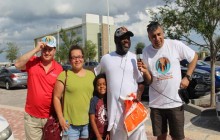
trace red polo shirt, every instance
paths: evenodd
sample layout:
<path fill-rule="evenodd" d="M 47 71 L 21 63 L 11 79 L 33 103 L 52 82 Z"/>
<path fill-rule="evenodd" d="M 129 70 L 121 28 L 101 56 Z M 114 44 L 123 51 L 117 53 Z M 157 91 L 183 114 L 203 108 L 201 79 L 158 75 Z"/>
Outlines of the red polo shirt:
<path fill-rule="evenodd" d="M 55 61 L 53 59 L 52 64 L 52 65 L 48 72 L 49 73 L 46 73 L 43 67 L 41 62 L 40 57 L 32 57 L 28 62 L 26 65 L 26 70 L 28 74 L 28 82 L 27 86 L 28 86 L 26 103 L 25 110 L 26 112 L 32 116 L 39 118 L 48 118 L 51 112 L 52 100 L 52 95 L 54 87 L 57 77 L 62 71 L 62 66 Z"/>

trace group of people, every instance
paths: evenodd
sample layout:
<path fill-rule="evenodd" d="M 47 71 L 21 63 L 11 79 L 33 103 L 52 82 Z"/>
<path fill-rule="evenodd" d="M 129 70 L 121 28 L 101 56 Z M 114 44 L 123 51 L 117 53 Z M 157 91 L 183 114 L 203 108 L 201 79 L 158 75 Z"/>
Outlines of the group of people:
<path fill-rule="evenodd" d="M 152 123 L 153 134 L 159 140 L 166 140 L 169 125 L 169 133 L 173 140 L 180 140 L 185 138 L 184 133 L 184 114 L 183 103 L 178 94 L 178 90 L 188 86 L 198 58 L 197 54 L 190 48 L 181 42 L 176 40 L 164 39 L 164 34 L 163 27 L 157 22 L 151 22 L 147 27 L 148 37 L 151 44 L 143 49 L 143 59 L 137 61 L 136 55 L 129 51 L 131 44 L 130 38 L 134 36 L 133 32 L 129 31 L 126 27 L 121 27 L 116 30 L 114 36 L 116 51 L 108 53 L 102 57 L 98 66 L 94 69 L 94 73 L 83 68 L 84 60 L 84 53 L 82 48 L 76 45 L 71 46 L 69 52 L 69 61 L 72 66 L 72 70 L 63 71 L 62 67 L 54 59 L 56 51 L 56 39 L 52 36 L 47 36 L 41 39 L 35 48 L 17 59 L 15 66 L 19 69 L 27 71 L 28 75 L 28 84 L 27 95 L 24 118 L 25 133 L 28 140 L 41 140 L 43 136 L 43 129 L 49 117 L 55 112 L 58 118 L 63 131 L 67 131 L 69 140 L 84 140 L 88 139 L 95 140 L 147 140 L 145 125 L 141 124 L 132 134 L 128 136 L 124 124 L 124 116 L 125 106 L 123 100 L 119 97 L 126 97 L 132 93 L 136 93 L 135 103 L 141 101 L 141 96 L 145 85 L 149 84 L 149 98 L 150 116 Z M 189 63 L 187 73 L 185 77 L 181 78 L 180 61 L 186 58 Z M 34 54 L 41 52 L 39 58 Z M 62 97 L 64 97 L 64 102 L 60 102 Z"/>

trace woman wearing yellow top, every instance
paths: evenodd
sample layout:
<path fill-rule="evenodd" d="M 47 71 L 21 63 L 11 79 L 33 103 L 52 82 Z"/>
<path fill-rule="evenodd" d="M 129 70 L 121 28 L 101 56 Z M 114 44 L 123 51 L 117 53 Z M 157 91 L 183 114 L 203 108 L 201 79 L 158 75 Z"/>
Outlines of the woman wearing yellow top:
<path fill-rule="evenodd" d="M 59 122 L 63 130 L 64 131 L 68 131 L 68 139 L 71 140 L 84 140 L 88 139 L 89 134 L 88 130 L 89 118 L 89 110 L 90 100 L 92 97 L 94 88 L 93 85 L 93 81 L 95 77 L 95 75 L 90 71 L 83 68 L 84 60 L 83 54 L 84 55 L 82 48 L 76 45 L 74 45 L 70 48 L 69 53 L 69 60 L 72 66 L 72 70 L 68 70 L 67 73 L 67 77 L 64 70 L 58 77 L 55 85 L 54 92 L 54 96 L 53 101 L 55 109 L 56 112 L 59 120 Z M 64 109 L 62 113 L 62 110 L 61 104 L 60 100 L 62 96 L 64 89 L 65 78 L 67 78 L 65 91 L 64 102 Z"/>

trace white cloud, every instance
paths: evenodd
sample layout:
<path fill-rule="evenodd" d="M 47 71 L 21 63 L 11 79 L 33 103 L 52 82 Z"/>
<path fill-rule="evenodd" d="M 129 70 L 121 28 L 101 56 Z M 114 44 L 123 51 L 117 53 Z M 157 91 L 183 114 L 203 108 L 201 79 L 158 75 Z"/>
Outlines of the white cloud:
<path fill-rule="evenodd" d="M 115 24 L 119 24 L 125 22 L 129 20 L 129 16 L 126 12 L 122 15 L 116 15 L 114 18 Z"/>
<path fill-rule="evenodd" d="M 68 27 L 77 25 L 82 23 L 82 19 L 80 18 L 71 18 L 73 19 L 68 19 L 63 22 L 61 27 L 64 28 L 68 28 Z"/>
<path fill-rule="evenodd" d="M 7 42 L 15 42 L 18 46 L 22 48 L 22 53 L 23 53 L 33 48 L 34 43 L 33 39 L 41 35 L 56 31 L 58 30 L 57 26 L 64 28 L 70 27 L 82 23 L 81 19 L 84 14 L 88 13 L 102 15 L 107 15 L 107 0 L 82 0 L 47 0 L 43 1 L 35 0 L 0 0 L 0 48 L 5 47 Z M 134 42 L 138 42 L 138 41 L 146 38 L 146 32 L 145 28 L 149 18 L 147 14 L 145 13 L 145 9 L 149 7 L 154 7 L 158 5 L 163 1 L 159 0 L 153 0 L 155 1 L 147 0 L 109 0 L 109 15 L 113 17 L 115 22 L 116 26 L 126 26 L 135 33 Z M 3 55 L 1 53 L 0 57 L 0 61 L 6 61 Z"/>

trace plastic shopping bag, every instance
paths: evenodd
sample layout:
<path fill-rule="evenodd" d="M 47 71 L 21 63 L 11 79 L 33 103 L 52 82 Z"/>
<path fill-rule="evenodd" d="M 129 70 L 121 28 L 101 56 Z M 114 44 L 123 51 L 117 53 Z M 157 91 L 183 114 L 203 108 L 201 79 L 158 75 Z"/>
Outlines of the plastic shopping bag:
<path fill-rule="evenodd" d="M 124 98 L 122 97 L 120 98 L 124 100 L 125 108 L 125 112 L 124 123 L 126 130 L 128 136 L 130 136 L 135 130 L 139 128 L 140 124 L 141 125 L 147 120 L 148 116 L 148 111 L 141 102 L 135 102 L 132 100 L 136 98 L 136 94 L 135 93 L 131 93 L 128 97 Z"/>

